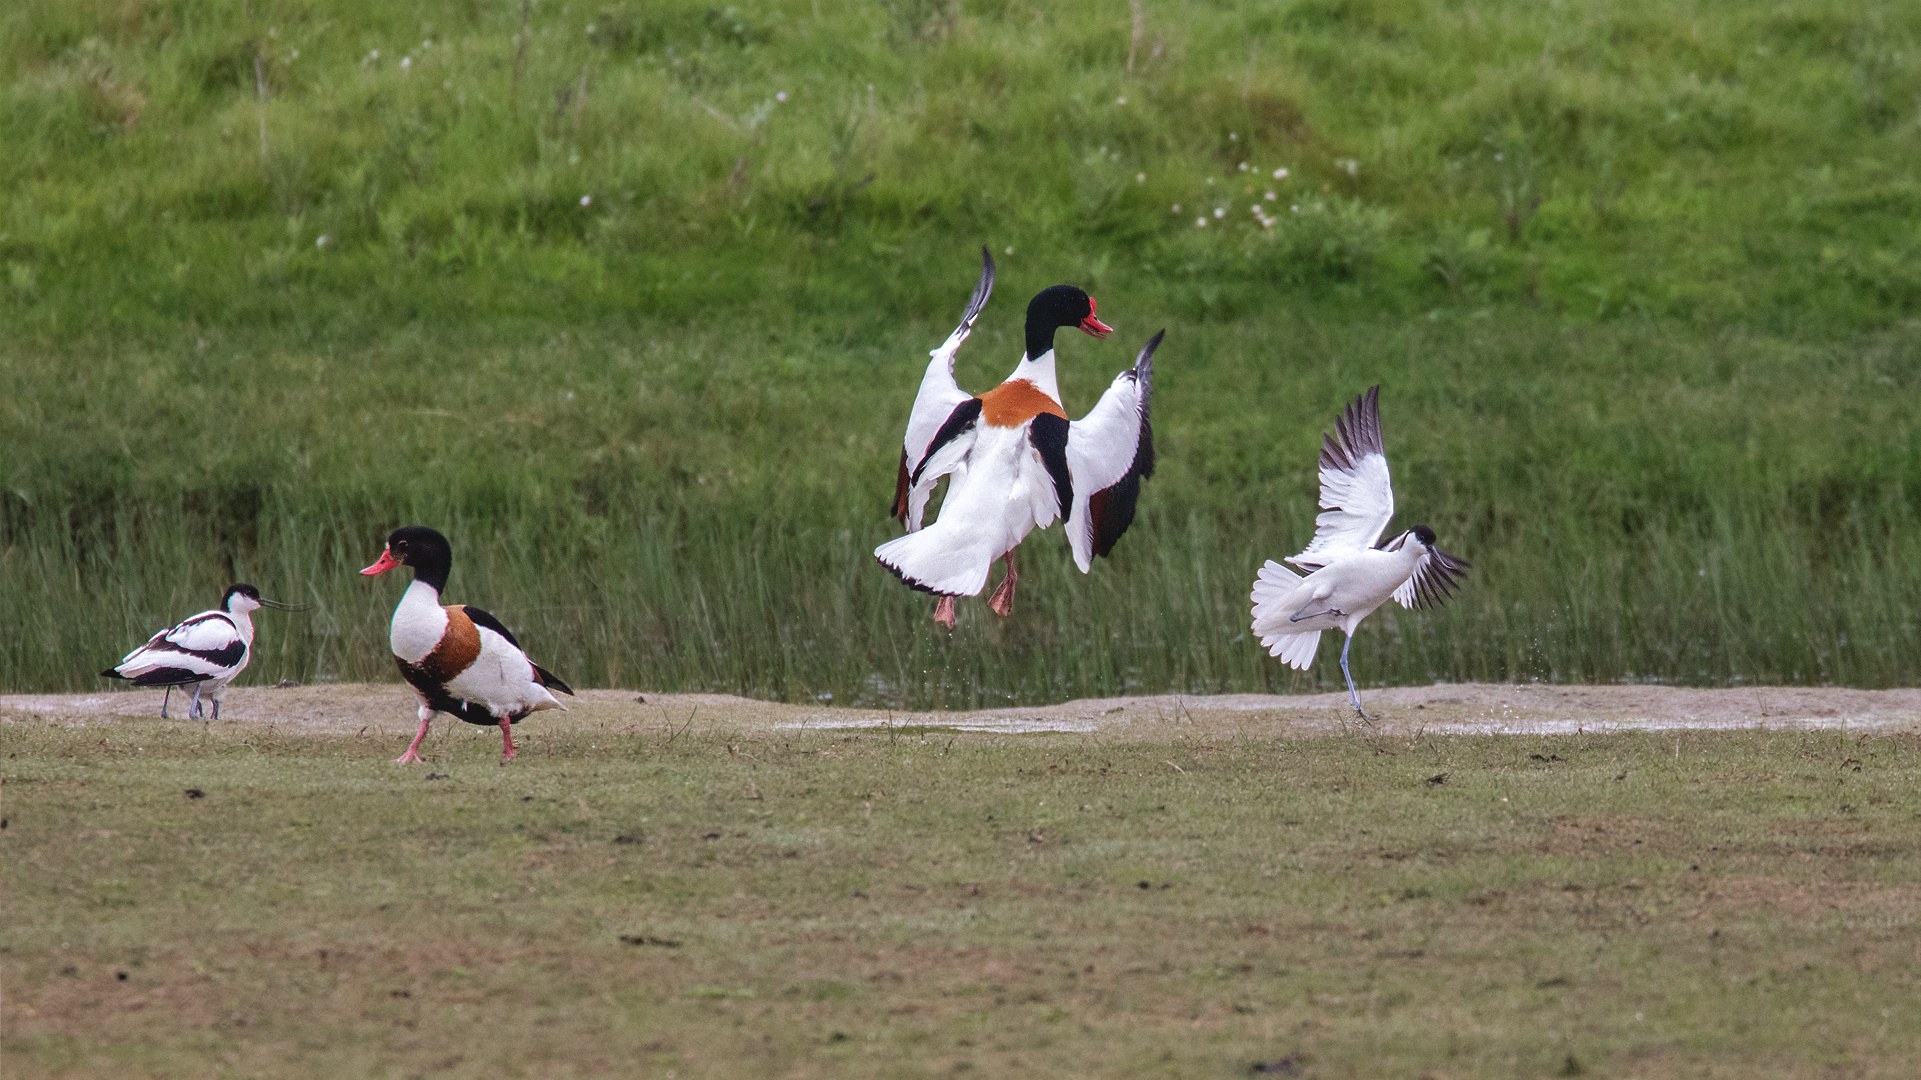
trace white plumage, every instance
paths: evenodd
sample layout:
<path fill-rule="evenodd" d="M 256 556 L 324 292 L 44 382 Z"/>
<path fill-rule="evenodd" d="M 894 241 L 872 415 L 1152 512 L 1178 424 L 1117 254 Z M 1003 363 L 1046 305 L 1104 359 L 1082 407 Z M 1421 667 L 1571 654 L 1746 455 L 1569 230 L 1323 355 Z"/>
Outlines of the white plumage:
<path fill-rule="evenodd" d="M 1009 615 L 1017 576 L 1012 552 L 1030 532 L 1064 517 L 1078 568 L 1088 573 L 1094 555 L 1106 556 L 1131 522 L 1141 480 L 1152 474 L 1153 452 L 1148 406 L 1153 353 L 1163 337 L 1159 333 L 1143 349 L 1134 368 L 1119 375 L 1093 410 L 1079 422 L 1068 423 L 1060 399 L 1052 337 L 1059 326 L 1075 326 L 1098 337 L 1112 332 L 1094 316 L 1095 302 L 1074 286 L 1055 286 L 1037 295 L 1027 309 L 1026 348 L 1014 371 L 998 388 L 976 398 L 959 388 L 953 376 L 954 361 L 992 291 L 995 269 L 991 255 L 983 248 L 983 272 L 958 327 L 930 356 L 904 435 L 893 510 L 907 534 L 876 548 L 876 558 L 909 585 L 940 597 L 934 618 L 952 626 L 954 597 L 975 595 L 985 588 L 994 559 L 1007 559 L 1007 573 L 988 605 L 999 614 Z M 924 524 L 925 506 L 943 476 L 950 484 L 937 522 Z"/>
<path fill-rule="evenodd" d="M 1353 708 L 1365 718 L 1347 660 L 1353 634 L 1364 618 L 1391 598 L 1409 609 L 1442 603 L 1457 587 L 1468 565 L 1435 545 L 1436 535 L 1427 526 L 1415 526 L 1383 544 L 1378 541 L 1394 514 L 1394 498 L 1381 435 L 1376 385 L 1349 406 L 1337 423 L 1337 436 L 1324 436 L 1319 472 L 1321 491 L 1315 535 L 1305 550 L 1286 560 L 1308 573 L 1304 576 L 1270 559 L 1260 570 L 1252 589 L 1252 628 L 1268 652 L 1299 671 L 1312 665 L 1322 631 L 1340 629 L 1346 636 L 1340 660 Z"/>

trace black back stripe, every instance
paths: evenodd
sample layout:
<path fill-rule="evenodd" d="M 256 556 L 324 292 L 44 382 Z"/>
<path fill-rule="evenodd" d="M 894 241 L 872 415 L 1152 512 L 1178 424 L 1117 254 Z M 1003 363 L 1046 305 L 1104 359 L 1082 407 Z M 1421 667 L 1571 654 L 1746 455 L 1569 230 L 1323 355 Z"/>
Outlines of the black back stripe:
<path fill-rule="evenodd" d="M 462 605 L 462 609 L 477 626 L 484 627 L 498 634 L 517 649 L 521 647 L 512 634 L 502 622 L 488 612 L 471 605 Z"/>
<path fill-rule="evenodd" d="M 943 447 L 974 426 L 982 411 L 982 400 L 975 396 L 956 406 L 937 432 L 920 461 L 916 464 L 911 476 L 912 483 L 918 484 L 922 474 L 931 458 Z"/>
<path fill-rule="evenodd" d="M 183 668 L 160 668 L 149 671 L 130 680 L 134 686 L 148 687 L 181 686 L 204 682 L 216 677 L 215 675 L 193 671 Z"/>
<path fill-rule="evenodd" d="M 1050 413 L 1041 413 L 1034 417 L 1029 426 L 1029 440 L 1039 453 L 1045 466 L 1053 481 L 1061 520 L 1064 524 L 1070 519 L 1073 502 L 1073 484 L 1066 451 L 1071 426 L 1066 418 Z"/>

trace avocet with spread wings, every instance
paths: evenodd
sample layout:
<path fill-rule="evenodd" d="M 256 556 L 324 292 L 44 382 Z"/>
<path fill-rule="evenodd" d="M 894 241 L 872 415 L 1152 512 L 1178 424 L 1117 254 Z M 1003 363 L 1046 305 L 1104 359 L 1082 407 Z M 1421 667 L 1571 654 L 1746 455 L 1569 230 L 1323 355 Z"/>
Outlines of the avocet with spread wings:
<path fill-rule="evenodd" d="M 1077 567 L 1088 573 L 1093 556 L 1107 556 L 1133 519 L 1141 480 L 1152 474 L 1154 458 L 1149 412 L 1153 354 L 1165 332 L 1157 333 L 1141 351 L 1133 368 L 1119 374 L 1088 416 L 1070 424 L 1060 400 L 1053 342 L 1057 328 L 1074 326 L 1097 338 L 1113 332 L 1095 316 L 1096 301 L 1075 285 L 1056 285 L 1036 294 L 1027 309 L 1024 356 L 1001 386 L 977 397 L 959 389 L 952 372 L 955 358 L 991 293 L 996 267 L 984 247 L 982 274 L 959 327 L 931 355 L 905 434 L 893 509 L 908 533 L 875 549 L 878 561 L 910 586 L 938 596 L 934 620 L 953 627 L 956 597 L 977 595 L 985 586 L 994 560 L 1005 559 L 1006 573 L 988 603 L 999 616 L 1010 616 L 1017 576 L 1013 552 L 1029 532 L 1063 518 Z M 932 492 L 943 475 L 952 478 L 937 520 L 923 529 L 921 520 Z"/>
<path fill-rule="evenodd" d="M 1394 500 L 1381 433 L 1378 404 L 1378 385 L 1349 405 L 1337 423 L 1337 436 L 1325 436 L 1319 460 L 1320 507 L 1315 535 L 1305 551 L 1286 560 L 1307 573 L 1304 577 L 1269 559 L 1261 569 L 1252 590 L 1252 627 L 1263 646 L 1289 666 L 1305 671 L 1313 662 L 1322 631 L 1339 628 L 1347 637 L 1339 659 L 1354 709 L 1365 719 L 1374 719 L 1362 709 L 1347 660 L 1353 634 L 1362 620 L 1390 598 L 1408 608 L 1436 606 L 1455 592 L 1469 565 L 1436 546 L 1436 534 L 1427 525 L 1414 526 L 1383 543 L 1379 540 L 1394 513 Z"/>

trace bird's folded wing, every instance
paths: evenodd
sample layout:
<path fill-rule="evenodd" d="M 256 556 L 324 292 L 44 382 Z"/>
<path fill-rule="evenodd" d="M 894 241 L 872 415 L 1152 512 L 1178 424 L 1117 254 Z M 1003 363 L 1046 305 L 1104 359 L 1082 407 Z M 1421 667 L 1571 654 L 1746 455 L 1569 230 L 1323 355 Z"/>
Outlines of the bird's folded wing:
<path fill-rule="evenodd" d="M 189 618 L 165 633 L 163 642 L 180 650 L 211 658 L 237 648 L 243 652 L 245 645 L 237 627 L 225 613 L 209 612 Z"/>
<path fill-rule="evenodd" d="M 1393 599 L 1406 608 L 1426 608 L 1440 605 L 1456 591 L 1470 564 L 1437 547 L 1426 549 L 1416 565 L 1415 572 L 1392 595 Z"/>
<path fill-rule="evenodd" d="M 991 254 L 983 247 L 983 267 L 981 276 L 958 326 L 942 344 L 932 352 L 906 428 L 892 516 L 908 517 L 908 496 L 917 467 L 927 456 L 944 424 L 956 408 L 972 397 L 959 388 L 952 372 L 958 349 L 968 337 L 992 291 L 995 269 Z"/>
<path fill-rule="evenodd" d="M 1377 385 L 1351 403 L 1337 422 L 1337 434 L 1325 437 L 1319 461 L 1320 505 L 1324 511 L 1316 519 L 1316 534 L 1306 550 L 1286 560 L 1309 571 L 1320 567 L 1337 554 L 1373 548 L 1394 514 L 1393 494 L 1381 436 Z"/>
<path fill-rule="evenodd" d="M 1119 375 L 1091 412 L 1071 425 L 1067 443 L 1067 460 L 1076 496 L 1066 527 L 1076 564 L 1083 573 L 1089 572 L 1093 556 L 1107 556 L 1133 519 L 1141 480 L 1153 474 L 1154 452 L 1150 419 L 1152 355 L 1164 336 L 1164 331 L 1155 335 L 1142 349 L 1133 368 Z"/>

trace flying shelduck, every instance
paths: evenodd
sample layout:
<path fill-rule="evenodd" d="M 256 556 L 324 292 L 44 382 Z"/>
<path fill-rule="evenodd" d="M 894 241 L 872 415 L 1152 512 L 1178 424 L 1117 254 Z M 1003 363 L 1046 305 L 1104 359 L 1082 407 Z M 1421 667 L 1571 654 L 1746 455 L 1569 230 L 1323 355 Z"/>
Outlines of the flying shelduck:
<path fill-rule="evenodd" d="M 991 255 L 983 248 L 983 272 L 958 327 L 931 356 L 906 429 L 892 511 L 908 533 L 875 549 L 876 559 L 908 585 L 936 596 L 935 621 L 953 627 L 956 597 L 980 594 L 996 559 L 1004 559 L 1007 571 L 987 603 L 996 614 L 1010 616 L 1018 575 L 1013 552 L 1029 532 L 1063 518 L 1076 564 L 1086 574 L 1094 556 L 1106 557 L 1133 520 L 1141 482 L 1153 473 L 1154 453 L 1149 413 L 1153 355 L 1165 331 L 1148 340 L 1132 368 L 1119 374 L 1091 412 L 1077 422 L 1068 421 L 1058 391 L 1054 337 L 1060 327 L 1074 327 L 1099 338 L 1113 331 L 1096 317 L 1096 301 L 1075 285 L 1059 285 L 1040 291 L 1027 306 L 1024 354 L 1011 375 L 995 389 L 976 397 L 959 388 L 952 373 L 955 357 L 992 292 L 995 268 Z M 942 476 L 952 477 L 937 520 L 923 528 L 922 518 L 933 489 Z"/>

